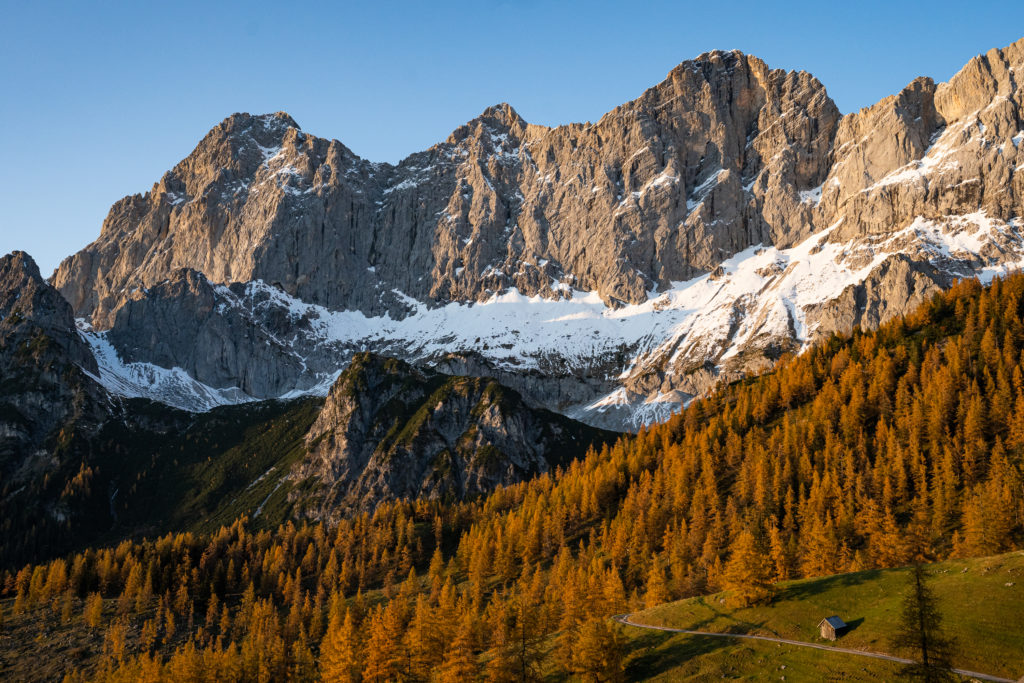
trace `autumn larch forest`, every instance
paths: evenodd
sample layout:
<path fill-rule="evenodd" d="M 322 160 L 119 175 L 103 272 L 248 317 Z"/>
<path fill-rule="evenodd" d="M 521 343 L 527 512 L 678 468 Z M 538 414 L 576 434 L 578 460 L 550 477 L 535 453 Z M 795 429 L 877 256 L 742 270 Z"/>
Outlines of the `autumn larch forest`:
<path fill-rule="evenodd" d="M 725 386 L 668 421 L 594 451 L 564 468 L 468 502 L 447 504 L 422 500 L 391 502 L 333 525 L 289 522 L 273 530 L 254 531 L 246 518 L 209 535 L 182 533 L 95 549 L 4 573 L 5 622 L 32 614 L 40 625 L 74 624 L 102 636 L 102 650 L 65 676 L 65 681 L 388 680 L 536 680 L 547 660 L 559 671 L 601 680 L 602 671 L 621 671 L 621 638 L 606 619 L 613 614 L 727 588 L 740 603 L 765 600 L 775 581 L 908 564 L 911 560 L 988 555 L 1020 547 L 1024 537 L 1024 275 L 1012 275 L 985 288 L 973 280 L 960 282 L 913 313 L 871 332 L 832 337 L 766 375 Z"/>

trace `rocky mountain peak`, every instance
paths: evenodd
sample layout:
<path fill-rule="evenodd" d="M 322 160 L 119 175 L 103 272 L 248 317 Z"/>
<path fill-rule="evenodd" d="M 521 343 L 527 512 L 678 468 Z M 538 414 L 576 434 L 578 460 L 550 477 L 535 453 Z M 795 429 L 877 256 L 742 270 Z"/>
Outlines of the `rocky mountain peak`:
<path fill-rule="evenodd" d="M 473 136 L 479 137 L 483 136 L 494 137 L 505 136 L 510 134 L 517 139 L 522 138 L 527 129 L 528 123 L 507 103 L 501 103 L 487 108 L 482 113 L 451 133 L 446 140 L 446 144 L 453 145 L 458 145 L 467 138 Z"/>
<path fill-rule="evenodd" d="M 1008 98 L 1020 89 L 1015 70 L 1024 66 L 1024 37 L 1004 48 L 995 48 L 973 58 L 946 83 L 940 84 L 936 91 L 936 106 L 941 115 L 948 121 L 958 120 L 965 115 L 998 103 L 999 98 Z"/>
<path fill-rule="evenodd" d="M 235 113 L 227 117 L 207 134 L 205 139 L 218 138 L 250 138 L 261 144 L 269 146 L 275 141 L 279 141 L 288 130 L 293 129 L 302 130 L 296 121 L 286 112 L 281 111 L 273 113 L 253 114 L 243 112 Z"/>
<path fill-rule="evenodd" d="M 52 309 L 51 315 L 59 316 L 67 307 L 61 308 L 62 300 L 45 301 L 47 288 L 42 278 L 37 265 L 30 255 L 22 251 L 15 251 L 0 258 L 0 320 L 10 319 L 12 315 L 19 319 L 30 317 L 40 308 Z M 69 316 L 60 322 L 74 322 Z"/>
<path fill-rule="evenodd" d="M 244 113 L 233 114 L 212 129 L 200 142 L 192 153 L 170 172 L 173 179 L 181 181 L 187 194 L 193 197 L 199 195 L 212 183 L 242 183 L 253 176 L 266 161 L 278 153 L 286 142 L 303 136 L 297 123 L 286 113 L 278 112 L 273 114 L 255 115 Z M 180 197 L 174 196 L 171 201 L 178 201 Z"/>
<path fill-rule="evenodd" d="M 306 515 L 316 518 L 334 518 L 347 510 L 372 508 L 380 500 L 402 498 L 464 499 L 542 473 L 581 455 L 592 444 L 608 440 L 614 435 L 590 428 L 553 413 L 528 406 L 515 391 L 487 378 L 450 376 L 412 366 L 399 360 L 370 353 L 359 353 L 335 381 L 319 415 L 305 438 L 310 456 L 295 468 L 294 478 L 312 482 L 302 500 Z"/>
<path fill-rule="evenodd" d="M 26 252 L 16 251 L 0 258 L 0 346 L 16 346 L 22 342 L 54 344 L 63 360 L 71 362 L 96 374 L 97 364 L 89 348 L 79 337 L 70 305 L 59 293 L 43 279 L 35 261 Z"/>
<path fill-rule="evenodd" d="M 684 399 L 724 376 L 760 370 L 821 335 L 895 316 L 953 279 L 1024 260 L 1019 228 L 1024 192 L 1024 104 L 1014 74 L 1024 60 L 1024 41 L 974 59 L 945 85 L 923 77 L 875 105 L 843 117 L 820 82 L 807 72 L 777 70 L 739 51 L 712 51 L 678 65 L 663 81 L 594 122 L 547 127 L 528 124 L 505 103 L 489 108 L 441 142 L 394 165 L 365 162 L 341 144 L 301 132 L 288 115 L 234 115 L 221 124 L 147 194 L 126 198 L 113 207 L 98 240 L 62 263 L 52 280 L 76 310 L 132 361 L 184 369 L 211 387 L 241 387 L 252 397 L 266 397 L 323 386 L 353 352 L 372 348 L 435 363 L 447 353 L 479 353 L 502 376 L 527 370 L 573 382 L 617 383 L 627 394 L 607 394 L 601 401 L 634 405 L 638 397 Z M 520 312 L 535 329 L 508 315 L 498 331 L 478 322 L 473 306 L 494 303 Z M 158 287 L 180 267 L 202 273 L 210 287 Z M 592 320 L 578 351 L 562 341 L 579 319 Z M 452 320 L 473 320 L 471 335 L 452 329 Z M 647 315 L 657 332 L 637 333 Z M 565 386 L 556 396 L 579 396 L 578 387 Z"/>
<path fill-rule="evenodd" d="M 0 258 L 0 277 L 5 279 L 13 277 L 13 273 L 20 271 L 25 279 L 29 281 L 42 281 L 41 275 L 37 265 L 34 260 L 27 252 L 16 250 Z"/>
<path fill-rule="evenodd" d="M 0 297 L 0 309 L 5 317 L 11 313 L 12 307 L 20 302 L 25 291 L 34 292 L 43 282 L 39 269 L 33 258 L 25 252 L 16 250 L 0 258 Z"/>
<path fill-rule="evenodd" d="M 738 50 L 726 50 L 714 49 L 701 54 L 695 58 L 683 61 L 670 72 L 670 78 L 673 73 L 686 71 L 701 72 L 707 80 L 714 80 L 716 76 L 734 73 L 737 69 L 750 70 L 768 70 L 767 66 L 761 59 Z"/>
<path fill-rule="evenodd" d="M 527 125 L 525 120 L 520 116 L 510 104 L 503 102 L 486 108 L 480 115 L 472 120 L 468 125 L 481 124 L 496 129 L 507 129 L 519 132 L 523 131 Z"/>

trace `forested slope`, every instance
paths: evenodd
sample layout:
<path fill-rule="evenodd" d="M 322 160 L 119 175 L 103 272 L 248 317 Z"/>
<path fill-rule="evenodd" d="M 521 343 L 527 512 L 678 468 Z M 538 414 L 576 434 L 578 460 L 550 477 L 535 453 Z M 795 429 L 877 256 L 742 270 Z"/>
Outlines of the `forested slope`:
<path fill-rule="evenodd" d="M 90 634 L 77 665 L 85 677 L 100 680 L 197 680 L 306 678 L 426 680 L 435 669 L 444 680 L 463 680 L 481 670 L 493 681 L 538 676 L 540 659 L 549 654 L 566 671 L 584 670 L 594 641 L 614 646 L 615 636 L 596 619 L 637 607 L 722 588 L 732 549 L 741 536 L 770 558 L 772 579 L 818 576 L 862 568 L 899 566 L 919 554 L 929 559 L 990 554 L 1021 546 L 1024 529 L 1024 372 L 1022 368 L 1024 276 L 1014 275 L 983 289 L 976 281 L 961 282 L 908 317 L 873 332 L 831 339 L 764 376 L 726 387 L 667 423 L 621 440 L 559 470 L 467 503 L 392 502 L 329 527 L 285 525 L 274 531 L 249 532 L 243 520 L 210 536 L 182 534 L 90 552 L 6 576 L 4 612 L 36 614 L 40 624 Z"/>

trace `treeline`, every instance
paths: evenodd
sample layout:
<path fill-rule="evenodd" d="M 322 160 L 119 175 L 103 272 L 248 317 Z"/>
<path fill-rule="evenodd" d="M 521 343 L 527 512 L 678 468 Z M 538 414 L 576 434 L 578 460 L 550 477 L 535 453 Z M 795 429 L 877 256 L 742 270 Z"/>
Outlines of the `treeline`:
<path fill-rule="evenodd" d="M 723 388 L 670 421 L 590 454 L 565 469 L 457 506 L 422 501 L 391 503 L 331 528 L 287 524 L 272 532 L 250 533 L 241 521 L 209 538 L 179 535 L 82 554 L 5 576 L 4 593 L 14 599 L 12 608 L 106 630 L 104 654 L 71 680 L 313 680 L 534 680 L 545 663 L 596 681 L 622 673 L 618 636 L 603 617 L 641 605 L 783 579 L 905 564 L 919 555 L 927 559 L 992 554 L 1020 546 L 1024 540 L 1024 275 L 1015 275 L 985 288 L 968 280 L 937 296 L 912 315 L 871 332 L 832 338 L 767 375 Z"/>

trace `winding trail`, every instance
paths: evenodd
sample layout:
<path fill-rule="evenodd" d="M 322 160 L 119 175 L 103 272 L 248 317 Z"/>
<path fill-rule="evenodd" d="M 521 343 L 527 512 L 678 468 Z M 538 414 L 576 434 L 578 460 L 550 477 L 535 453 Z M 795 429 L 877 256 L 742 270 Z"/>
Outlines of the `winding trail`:
<path fill-rule="evenodd" d="M 630 620 L 631 614 L 621 614 L 611 617 L 616 621 L 626 625 L 638 628 L 691 635 L 724 638 L 731 638 L 766 641 L 841 653 L 891 661 L 906 664 L 914 663 L 912 660 L 881 653 L 832 646 L 767 636 L 690 630 L 643 624 L 635 622 Z M 954 673 L 986 681 L 992 681 L 998 683 L 1018 683 L 1017 679 L 1009 679 L 988 674 L 958 669 L 951 669 Z"/>

